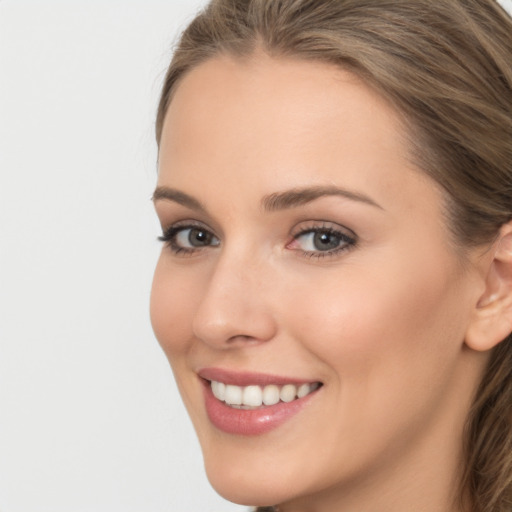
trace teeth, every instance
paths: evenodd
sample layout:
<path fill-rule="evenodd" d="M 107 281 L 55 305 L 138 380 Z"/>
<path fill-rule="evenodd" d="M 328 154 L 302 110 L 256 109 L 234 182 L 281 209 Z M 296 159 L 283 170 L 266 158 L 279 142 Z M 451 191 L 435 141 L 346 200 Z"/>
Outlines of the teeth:
<path fill-rule="evenodd" d="M 251 406 L 254 407 L 258 407 L 262 405 L 263 398 L 263 394 L 262 389 L 258 386 L 248 386 L 243 389 L 242 400 L 243 405 Z"/>
<path fill-rule="evenodd" d="M 225 392 L 225 397 L 224 399 L 226 403 L 233 405 L 241 405 L 243 396 L 243 388 L 238 386 L 230 385 L 226 385 Z"/>
<path fill-rule="evenodd" d="M 237 408 L 257 408 L 263 405 L 268 406 L 277 404 L 280 401 L 287 403 L 299 398 L 303 398 L 320 386 L 320 383 L 307 384 L 303 384 L 298 387 L 292 384 L 287 384 L 283 386 L 271 385 L 264 386 L 263 388 L 257 385 L 252 385 L 244 387 L 232 385 L 227 385 L 221 382 L 211 381 L 211 387 L 213 395 L 219 400 Z"/>
<path fill-rule="evenodd" d="M 224 401 L 225 397 L 225 390 L 226 386 L 224 383 L 220 382 L 212 381 L 211 384 L 212 391 L 215 397 L 221 401 Z"/>
<path fill-rule="evenodd" d="M 291 384 L 287 384 L 281 388 L 280 395 L 280 397 L 281 401 L 286 402 L 290 402 L 294 400 L 297 394 L 297 387 Z"/>
<path fill-rule="evenodd" d="M 280 391 L 277 385 L 266 385 L 263 390 L 263 403 L 268 406 L 270 405 L 274 405 L 278 403 L 280 399 Z"/>
<path fill-rule="evenodd" d="M 311 386 L 308 384 L 302 384 L 298 389 L 297 394 L 298 398 L 301 398 L 305 396 L 310 393 L 311 389 Z"/>

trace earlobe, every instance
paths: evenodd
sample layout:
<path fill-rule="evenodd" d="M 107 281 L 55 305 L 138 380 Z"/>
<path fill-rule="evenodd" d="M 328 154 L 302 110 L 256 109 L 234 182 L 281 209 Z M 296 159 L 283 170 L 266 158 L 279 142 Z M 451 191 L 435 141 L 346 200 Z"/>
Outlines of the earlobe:
<path fill-rule="evenodd" d="M 473 314 L 466 336 L 466 345 L 473 350 L 486 351 L 491 349 L 505 339 L 512 331 L 512 221 L 502 227 L 498 238 L 491 248 L 491 256 L 486 259 L 485 288 L 476 305 Z"/>

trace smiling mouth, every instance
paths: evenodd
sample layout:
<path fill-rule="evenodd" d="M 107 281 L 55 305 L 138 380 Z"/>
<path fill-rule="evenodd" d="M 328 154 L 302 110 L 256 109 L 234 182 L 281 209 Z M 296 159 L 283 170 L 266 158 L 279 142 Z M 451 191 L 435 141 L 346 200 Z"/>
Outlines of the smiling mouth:
<path fill-rule="evenodd" d="M 270 384 L 263 386 L 257 385 L 239 386 L 212 380 L 209 382 L 213 394 L 216 399 L 233 408 L 248 410 L 258 409 L 282 403 L 289 403 L 307 396 L 323 386 L 320 382 L 308 383 L 297 385 L 291 383 L 282 385 Z"/>
<path fill-rule="evenodd" d="M 211 424 L 216 428 L 228 434 L 249 436 L 265 434 L 277 428 L 298 414 L 308 406 L 323 386 L 322 381 L 308 381 L 284 376 L 250 372 L 240 372 L 219 368 L 210 367 L 200 369 L 197 373 L 203 384 L 205 404 L 205 411 Z"/>

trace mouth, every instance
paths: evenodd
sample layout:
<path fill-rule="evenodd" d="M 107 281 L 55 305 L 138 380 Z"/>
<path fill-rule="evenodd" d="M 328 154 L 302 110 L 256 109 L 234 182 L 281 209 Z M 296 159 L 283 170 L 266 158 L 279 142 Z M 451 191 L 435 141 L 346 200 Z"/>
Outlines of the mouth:
<path fill-rule="evenodd" d="M 265 433 L 276 428 L 299 412 L 317 393 L 323 385 L 320 381 L 305 381 L 261 374 L 238 373 L 217 369 L 204 369 L 198 373 L 203 383 L 205 399 L 206 413 L 213 426 L 229 434 L 244 435 L 257 435 Z"/>
<path fill-rule="evenodd" d="M 321 382 L 305 383 L 298 386 L 292 383 L 288 383 L 283 385 L 271 384 L 265 385 L 264 387 L 254 384 L 246 386 L 239 386 L 218 381 L 209 381 L 213 395 L 218 400 L 224 403 L 230 407 L 247 410 L 258 409 L 263 407 L 276 405 L 281 402 L 288 403 L 305 397 L 316 390 L 321 386 Z"/>

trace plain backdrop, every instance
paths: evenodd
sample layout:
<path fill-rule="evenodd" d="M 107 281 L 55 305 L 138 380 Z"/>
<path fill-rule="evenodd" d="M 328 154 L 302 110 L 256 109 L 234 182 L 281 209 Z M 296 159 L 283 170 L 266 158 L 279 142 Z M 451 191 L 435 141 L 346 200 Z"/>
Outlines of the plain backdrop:
<path fill-rule="evenodd" d="M 178 33 L 203 2 L 198 0 L 45 0 L 0 0 L 0 512 L 233 512 L 247 509 L 221 500 L 210 488 L 204 475 L 198 445 L 174 385 L 169 367 L 152 334 L 148 313 L 150 283 L 159 248 L 156 238 L 160 234 L 150 200 L 156 177 L 156 146 L 152 135 L 158 91 Z M 502 2 L 512 11 L 512 0 Z"/>
<path fill-rule="evenodd" d="M 149 293 L 153 269 L 160 247 L 156 240 L 159 230 L 150 199 L 156 178 L 156 151 L 153 129 L 157 96 L 176 36 L 203 1 L 91 0 L 46 1 L 0 0 L 0 512 L 227 512 L 247 509 L 222 501 L 207 484 L 196 439 L 176 390 L 168 364 L 151 331 L 148 314 Z"/>

